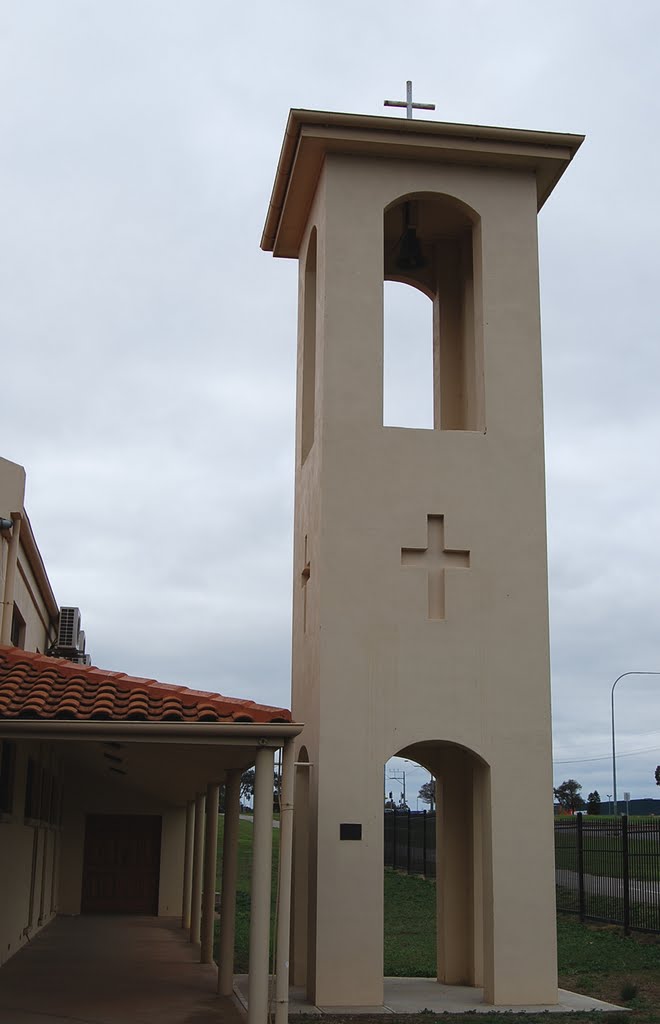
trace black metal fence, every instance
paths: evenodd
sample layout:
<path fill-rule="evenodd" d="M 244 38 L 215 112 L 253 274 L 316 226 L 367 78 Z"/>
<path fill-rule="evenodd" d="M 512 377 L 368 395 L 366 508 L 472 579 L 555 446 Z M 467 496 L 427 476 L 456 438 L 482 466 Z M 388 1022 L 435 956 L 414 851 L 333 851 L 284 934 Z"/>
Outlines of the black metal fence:
<path fill-rule="evenodd" d="M 555 847 L 557 910 L 578 915 L 581 920 L 592 920 L 622 925 L 627 933 L 632 930 L 660 933 L 660 818 L 594 817 L 579 814 L 555 819 Z M 436 813 L 386 810 L 384 820 L 385 866 L 432 879 L 436 877 Z"/>
<path fill-rule="evenodd" d="M 384 824 L 385 866 L 434 879 L 436 875 L 436 812 L 421 812 L 386 810 Z"/>
<path fill-rule="evenodd" d="M 581 920 L 593 920 L 623 925 L 627 934 L 631 930 L 660 932 L 660 819 L 650 819 L 621 817 L 599 818 L 579 815 L 555 819 L 555 847 L 557 906 L 560 911 L 578 914 Z"/>

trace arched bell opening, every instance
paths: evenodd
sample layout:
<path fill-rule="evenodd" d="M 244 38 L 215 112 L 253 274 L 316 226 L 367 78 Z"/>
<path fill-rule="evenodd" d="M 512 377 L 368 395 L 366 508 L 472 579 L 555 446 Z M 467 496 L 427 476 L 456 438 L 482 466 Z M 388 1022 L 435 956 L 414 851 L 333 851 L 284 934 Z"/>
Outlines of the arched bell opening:
<path fill-rule="evenodd" d="M 385 864 L 395 871 L 415 875 L 415 898 L 420 908 L 416 919 L 405 922 L 405 928 L 426 955 L 426 976 L 435 976 L 440 983 L 455 985 L 482 986 L 491 972 L 492 928 L 489 909 L 492 885 L 490 861 L 490 768 L 478 754 L 456 743 L 444 741 L 423 741 L 403 747 L 388 764 L 397 772 L 407 774 L 406 796 L 401 806 L 401 788 L 386 787 L 386 806 L 391 791 L 390 808 L 385 810 Z M 432 802 L 421 809 L 418 804 L 420 786 L 411 794 L 410 777 L 416 775 L 418 765 L 425 769 L 424 779 L 432 783 Z M 393 962 L 391 932 L 398 925 L 389 921 L 387 902 L 396 886 L 388 878 L 389 894 L 386 888 L 384 973 Z M 419 884 L 425 875 L 426 885 L 435 887 L 435 900 Z M 435 931 L 435 963 L 430 962 L 433 943 L 433 927 Z M 405 962 L 397 969 L 406 971 Z M 403 949 L 399 938 L 396 948 Z"/>
<path fill-rule="evenodd" d="M 383 425 L 419 429 L 432 429 L 434 424 L 433 381 L 433 303 L 424 291 L 400 281 L 385 280 L 383 289 Z"/>
<path fill-rule="evenodd" d="M 432 427 L 445 430 L 484 430 L 483 369 L 480 220 L 476 211 L 454 197 L 438 194 L 421 193 L 402 196 L 386 207 L 384 214 L 384 281 L 404 284 L 426 295 L 433 305 L 430 339 L 431 358 L 428 364 L 431 377 L 428 386 L 432 392 Z M 415 360 L 414 330 L 391 331 L 387 327 L 397 317 L 397 306 L 392 313 L 390 301 L 384 307 L 385 417 L 392 400 L 388 390 L 387 366 L 394 361 L 403 362 L 408 347 Z"/>

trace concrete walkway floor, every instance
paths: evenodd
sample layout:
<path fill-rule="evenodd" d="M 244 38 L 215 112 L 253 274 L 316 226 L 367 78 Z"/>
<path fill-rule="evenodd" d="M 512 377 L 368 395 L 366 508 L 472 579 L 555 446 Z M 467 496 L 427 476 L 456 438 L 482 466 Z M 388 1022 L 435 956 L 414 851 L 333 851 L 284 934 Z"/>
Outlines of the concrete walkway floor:
<path fill-rule="evenodd" d="M 234 1000 L 216 996 L 217 972 L 215 966 L 199 964 L 199 948 L 191 944 L 178 919 L 147 917 L 85 915 L 57 918 L 0 968 L 0 1024 L 172 1024 L 243 1024 L 243 1017 Z"/>
<path fill-rule="evenodd" d="M 502 1012 L 508 1010 L 523 1014 L 544 1012 L 557 1013 L 622 1010 L 618 1006 L 575 993 L 559 990 L 559 1002 L 553 1005 L 505 1006 L 494 1007 L 483 1002 L 483 989 L 464 986 L 452 986 L 441 984 L 432 979 L 416 978 L 384 978 L 384 1004 L 375 1006 L 316 1006 L 306 1001 L 302 990 L 291 989 L 289 1008 L 290 1015 L 298 1014 L 311 1015 L 334 1015 L 419 1014 L 429 1012 L 436 1014 L 449 1013 L 491 1013 L 496 1010 Z M 243 1006 L 247 1008 L 248 985 L 246 974 L 235 978 L 235 991 Z"/>

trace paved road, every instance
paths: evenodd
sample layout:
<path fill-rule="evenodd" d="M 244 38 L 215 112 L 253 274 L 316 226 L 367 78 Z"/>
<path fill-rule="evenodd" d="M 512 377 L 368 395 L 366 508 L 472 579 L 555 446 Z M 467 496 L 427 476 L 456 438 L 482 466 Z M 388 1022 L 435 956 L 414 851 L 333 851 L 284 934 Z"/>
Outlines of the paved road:
<path fill-rule="evenodd" d="M 241 820 L 248 821 L 253 824 L 253 815 L 241 814 L 239 816 Z M 273 828 L 280 828 L 280 821 L 277 819 L 273 819 Z"/>
<path fill-rule="evenodd" d="M 584 892 L 597 895 L 623 899 L 623 879 L 613 877 L 584 874 Z M 630 901 L 650 905 L 660 905 L 660 881 L 631 880 L 629 884 Z M 578 872 L 566 869 L 556 869 L 556 883 L 562 887 L 575 890 L 579 889 L 579 876 Z"/>

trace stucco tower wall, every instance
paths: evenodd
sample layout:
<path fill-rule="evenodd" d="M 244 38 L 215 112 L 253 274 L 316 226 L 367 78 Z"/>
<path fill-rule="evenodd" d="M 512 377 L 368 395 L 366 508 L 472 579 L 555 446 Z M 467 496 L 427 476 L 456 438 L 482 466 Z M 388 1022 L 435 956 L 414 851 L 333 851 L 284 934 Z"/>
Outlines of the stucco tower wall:
<path fill-rule="evenodd" d="M 424 741 L 451 742 L 472 751 L 481 767 L 481 858 L 474 890 L 483 901 L 474 936 L 480 947 L 469 970 L 483 978 L 487 999 L 495 1003 L 552 1003 L 557 999 L 551 805 L 538 797 L 551 789 L 546 545 L 535 178 L 533 171 L 434 164 L 331 154 L 325 160 L 301 253 L 301 265 L 312 226 L 316 232 L 316 334 L 314 443 L 301 466 L 301 404 L 299 396 L 294 585 L 293 716 L 306 724 L 302 738 L 314 767 L 310 774 L 311 859 L 309 992 L 317 1004 L 370 1005 L 382 1003 L 382 763 L 395 752 Z M 383 331 L 383 215 L 388 206 L 408 194 L 448 194 L 475 212 L 475 328 L 483 348 L 484 430 L 413 430 L 382 427 Z M 445 547 L 470 552 L 469 570 L 447 570 L 445 618 L 430 620 L 424 573 L 402 569 L 401 548 L 426 548 L 428 516 L 444 516 Z M 361 842 L 340 842 L 340 822 L 362 823 Z"/>
<path fill-rule="evenodd" d="M 321 473 L 323 449 L 320 439 L 324 424 L 320 412 L 321 391 L 318 383 L 323 378 L 323 350 L 320 326 L 324 316 L 324 296 L 319 284 L 325 277 L 325 181 L 322 177 L 315 197 L 301 251 L 299 266 L 299 307 L 297 353 L 297 392 L 294 527 L 295 545 L 293 591 L 292 705 L 307 712 L 304 743 L 296 742 L 296 760 L 309 758 L 310 768 L 296 767 L 291 925 L 291 971 L 293 985 L 305 986 L 311 995 L 316 985 L 317 939 L 316 909 L 318 834 L 317 826 L 318 802 L 317 776 L 320 716 L 320 610 L 316 567 L 320 564 L 321 512 Z M 303 459 L 303 411 L 310 398 L 310 388 L 314 409 L 311 421 L 313 440 Z M 316 288 L 310 285 L 308 266 L 314 253 Z M 315 352 L 310 367 L 310 344 Z M 307 579 L 305 571 L 307 564 L 311 568 Z"/>

